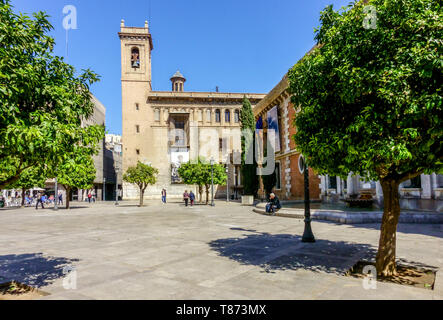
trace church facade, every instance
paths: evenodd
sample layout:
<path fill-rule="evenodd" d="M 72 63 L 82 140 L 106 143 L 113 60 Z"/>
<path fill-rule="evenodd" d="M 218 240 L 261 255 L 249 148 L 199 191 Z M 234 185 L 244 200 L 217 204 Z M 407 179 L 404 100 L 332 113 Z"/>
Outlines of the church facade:
<path fill-rule="evenodd" d="M 121 43 L 122 123 L 123 163 L 123 172 L 140 161 L 151 165 L 159 170 L 156 185 L 148 187 L 145 193 L 146 198 L 156 199 L 160 197 L 161 189 L 166 188 L 169 197 L 180 198 L 185 190 L 195 190 L 194 186 L 183 185 L 177 173 L 180 164 L 202 157 L 208 160 L 212 158 L 215 162 L 225 164 L 228 172 L 229 190 L 224 187 L 217 188 L 216 196 L 225 198 L 228 190 L 230 198 L 239 196 L 242 188 L 240 172 L 241 135 L 240 122 L 240 111 L 244 96 L 249 99 L 253 108 L 266 94 L 206 92 L 191 92 L 185 91 L 186 78 L 178 71 L 171 77 L 171 91 L 153 91 L 151 79 L 151 54 L 153 43 L 147 21 L 144 27 L 127 27 L 122 20 L 119 35 Z M 123 183 L 123 199 L 138 199 L 138 190 L 134 185 Z"/>

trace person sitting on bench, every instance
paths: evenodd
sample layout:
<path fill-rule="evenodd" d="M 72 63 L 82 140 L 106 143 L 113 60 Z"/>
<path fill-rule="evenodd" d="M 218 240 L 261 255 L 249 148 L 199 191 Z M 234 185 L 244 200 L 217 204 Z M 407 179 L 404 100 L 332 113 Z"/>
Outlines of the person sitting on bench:
<path fill-rule="evenodd" d="M 269 201 L 266 205 L 266 212 L 268 213 L 272 213 L 270 214 L 275 215 L 277 210 L 281 209 L 281 205 L 279 200 L 277 196 L 273 193 L 271 193 L 269 197 Z"/>

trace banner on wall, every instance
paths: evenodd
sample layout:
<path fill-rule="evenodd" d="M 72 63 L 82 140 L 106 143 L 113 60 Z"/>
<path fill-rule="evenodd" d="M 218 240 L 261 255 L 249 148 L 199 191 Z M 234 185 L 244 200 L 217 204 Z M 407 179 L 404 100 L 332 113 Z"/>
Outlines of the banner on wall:
<path fill-rule="evenodd" d="M 260 163 L 263 161 L 263 120 L 261 116 L 257 119 L 256 126 L 255 135 L 256 147 L 255 145 L 256 151 L 256 155 L 257 155 L 255 160 Z"/>
<path fill-rule="evenodd" d="M 279 152 L 281 150 L 280 147 L 280 138 L 278 120 L 278 113 L 277 106 L 275 106 L 269 111 L 267 113 L 268 131 L 273 129 L 275 133 L 275 141 L 270 141 L 271 144 L 275 152 Z"/>
<path fill-rule="evenodd" d="M 177 150 L 172 150 L 171 153 L 171 183 L 175 184 L 179 184 L 182 183 L 182 179 L 180 177 L 178 173 L 178 169 L 179 169 L 182 163 L 186 163 L 189 162 L 189 152 L 184 150 L 180 150 L 180 148 L 175 149 Z"/>

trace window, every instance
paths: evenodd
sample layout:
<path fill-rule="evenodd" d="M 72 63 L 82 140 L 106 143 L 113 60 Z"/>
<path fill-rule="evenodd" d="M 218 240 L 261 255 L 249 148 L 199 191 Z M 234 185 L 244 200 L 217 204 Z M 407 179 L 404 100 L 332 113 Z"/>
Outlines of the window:
<path fill-rule="evenodd" d="M 218 124 L 219 123 L 221 122 L 221 118 L 220 111 L 218 108 L 215 112 L 215 120 Z"/>
<path fill-rule="evenodd" d="M 206 120 L 207 122 L 211 122 L 211 110 L 207 110 L 206 115 Z"/>
<path fill-rule="evenodd" d="M 225 121 L 226 123 L 230 123 L 230 112 L 227 108 L 225 111 Z"/>
<path fill-rule="evenodd" d="M 155 109 L 154 114 L 154 120 L 156 121 L 160 121 L 160 111 L 159 109 Z"/>
<path fill-rule="evenodd" d="M 140 60 L 139 49 L 137 48 L 133 48 L 131 51 L 131 66 L 134 68 L 140 68 Z"/>
<path fill-rule="evenodd" d="M 140 128 L 139 125 L 136 125 L 136 133 L 139 133 L 140 132 Z"/>
<path fill-rule="evenodd" d="M 180 91 L 183 91 L 183 83 L 180 83 Z"/>
<path fill-rule="evenodd" d="M 137 112 L 139 109 L 139 105 L 137 102 L 135 105 Z"/>
<path fill-rule="evenodd" d="M 175 83 L 175 91 L 178 91 L 178 83 Z"/>
<path fill-rule="evenodd" d="M 336 176 L 329 176 L 329 189 L 337 189 L 337 181 Z"/>
<path fill-rule="evenodd" d="M 223 139 L 221 138 L 219 138 L 219 150 L 222 151 L 223 149 Z"/>
<path fill-rule="evenodd" d="M 277 162 L 275 164 L 275 174 L 276 176 L 275 189 L 281 189 L 281 185 L 280 176 L 281 176 L 280 169 L 280 164 L 281 163 Z"/>
<path fill-rule="evenodd" d="M 240 119 L 238 118 L 240 117 L 239 110 L 235 110 L 234 117 L 234 119 L 235 123 L 239 123 Z"/>
<path fill-rule="evenodd" d="M 140 150 L 138 149 L 136 149 L 136 154 L 139 155 L 140 155 Z"/>
<path fill-rule="evenodd" d="M 186 145 L 185 136 L 185 121 L 177 121 L 177 119 L 174 123 L 175 134 L 174 143 L 175 146 L 184 146 Z"/>

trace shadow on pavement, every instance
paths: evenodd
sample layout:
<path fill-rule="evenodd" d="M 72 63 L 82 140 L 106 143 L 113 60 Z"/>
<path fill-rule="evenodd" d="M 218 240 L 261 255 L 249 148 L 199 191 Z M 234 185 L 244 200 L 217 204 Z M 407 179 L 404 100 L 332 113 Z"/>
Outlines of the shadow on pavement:
<path fill-rule="evenodd" d="M 6 255 L 0 256 L 0 283 L 14 281 L 38 288 L 51 284 L 56 279 L 66 276 L 64 269 L 66 267 L 72 267 L 72 263 L 79 261 L 78 259 L 71 259 L 56 257 L 46 257 L 41 253 L 32 253 L 34 254 Z"/>
<path fill-rule="evenodd" d="M 443 238 L 443 224 L 427 224 L 399 223 L 397 227 L 397 233 L 413 234 L 417 234 L 435 237 Z M 366 228 L 380 231 L 381 224 L 346 224 L 355 228 Z"/>
<path fill-rule="evenodd" d="M 259 266 L 263 268 L 265 272 L 270 272 L 278 270 L 292 270 L 303 269 L 318 272 L 332 273 L 344 275 L 358 260 L 370 260 L 374 258 L 376 254 L 376 249 L 368 244 L 363 244 L 340 241 L 333 241 L 317 239 L 315 243 L 301 243 L 301 236 L 286 234 L 255 233 L 257 234 L 246 234 L 242 237 L 221 239 L 215 240 L 209 243 L 209 246 L 221 256 L 227 257 L 242 264 Z M 233 229 L 231 230 L 247 231 L 254 232 L 254 230 L 247 230 L 239 228 Z"/>

